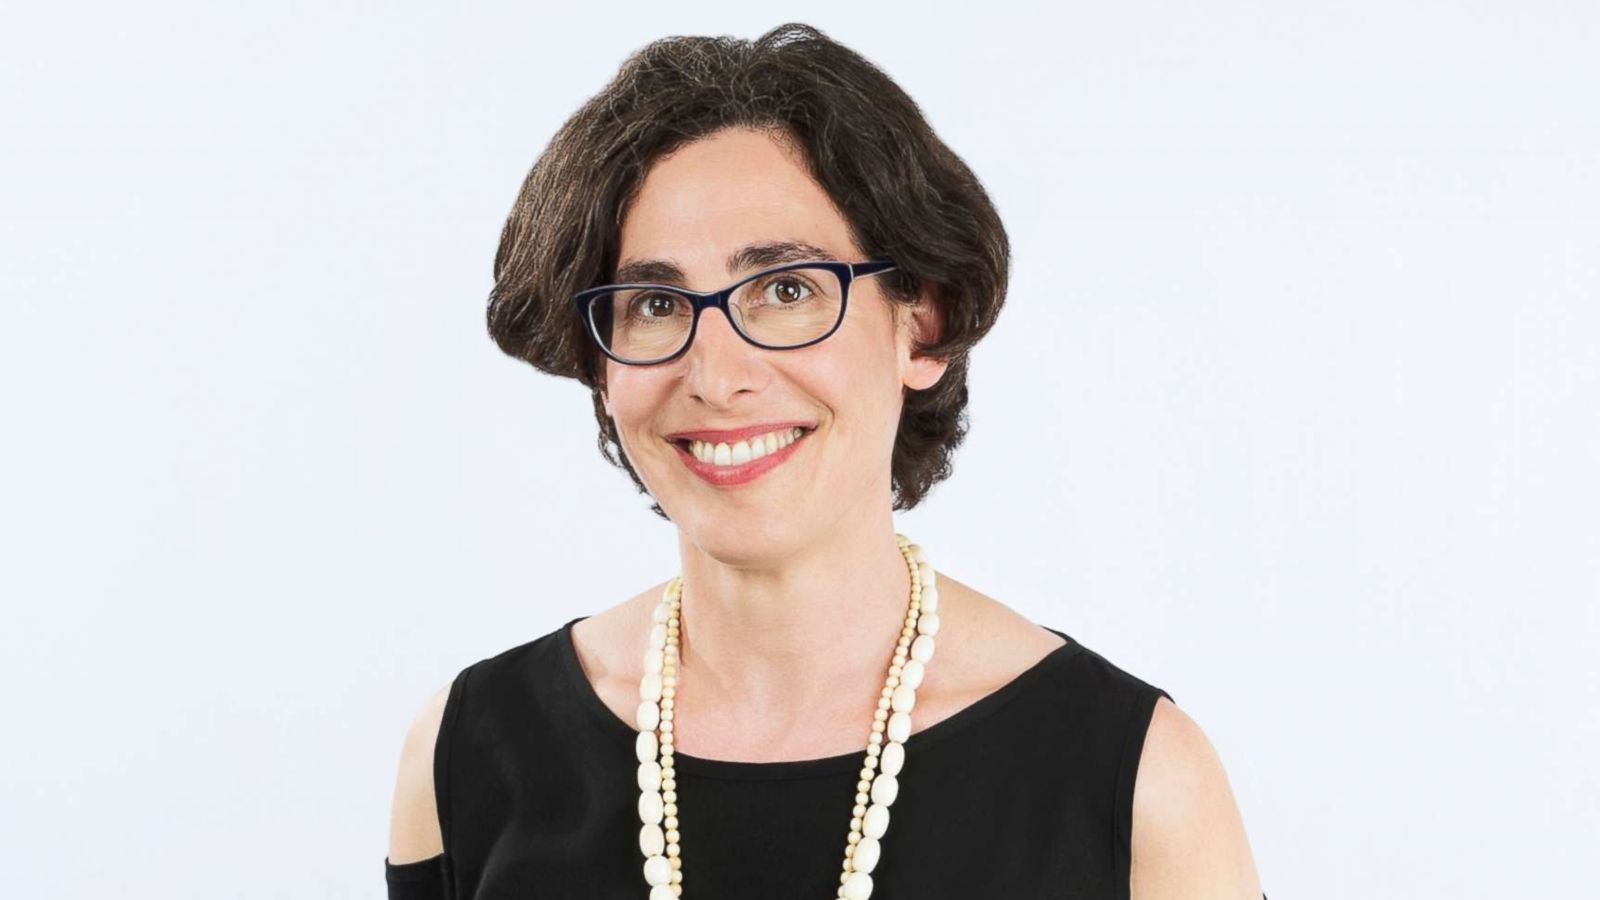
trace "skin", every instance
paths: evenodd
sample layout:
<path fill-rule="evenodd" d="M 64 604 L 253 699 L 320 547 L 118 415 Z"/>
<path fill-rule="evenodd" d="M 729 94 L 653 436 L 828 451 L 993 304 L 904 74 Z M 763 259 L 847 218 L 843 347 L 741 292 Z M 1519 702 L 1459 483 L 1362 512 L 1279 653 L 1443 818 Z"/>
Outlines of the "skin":
<path fill-rule="evenodd" d="M 676 696 L 675 742 L 682 753 L 719 759 L 761 761 L 814 758 L 858 751 L 906 617 L 911 578 L 896 544 L 890 497 L 890 462 L 905 390 L 930 387 L 945 373 L 946 361 L 913 354 L 914 339 L 937 334 L 937 309 L 928 294 L 906 309 L 888 301 L 869 277 L 853 284 L 844 322 L 829 339 L 802 349 L 770 351 L 746 343 L 718 311 L 703 313 L 691 348 L 671 363 L 642 367 L 606 362 L 604 398 L 629 462 L 678 529 L 682 577 L 681 684 L 694 686 Z M 619 260 L 658 259 L 675 262 L 693 290 L 716 290 L 749 273 L 724 267 L 730 252 L 755 240 L 806 240 L 839 261 L 865 260 L 842 215 L 790 146 L 766 133 L 736 129 L 708 136 L 655 163 L 621 222 Z M 1260 896 L 1242 827 L 1221 766 L 1196 724 L 1165 699 L 1153 718 L 1134 792 L 1133 879 L 1136 899 Z M 935 658 L 918 693 L 914 729 L 927 728 L 999 688 L 1062 644 L 1061 638 L 939 569 L 941 625 Z M 676 431 L 794 420 L 817 424 L 792 458 L 751 483 L 728 489 L 710 485 L 688 470 L 664 435 Z M 573 626 L 580 663 L 603 701 L 624 721 L 634 720 L 643 641 L 665 580 Z M 404 741 L 391 822 L 390 862 L 415 861 L 442 851 L 432 781 L 432 753 L 447 692 L 445 685 L 420 710 Z"/>

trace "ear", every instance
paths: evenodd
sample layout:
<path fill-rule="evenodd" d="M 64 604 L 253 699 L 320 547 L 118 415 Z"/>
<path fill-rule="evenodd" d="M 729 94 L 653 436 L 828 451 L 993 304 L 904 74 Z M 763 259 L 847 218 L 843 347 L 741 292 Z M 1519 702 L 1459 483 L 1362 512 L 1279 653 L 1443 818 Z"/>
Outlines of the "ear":
<path fill-rule="evenodd" d="M 901 379 L 905 387 L 912 390 L 921 390 L 935 386 L 948 367 L 948 359 L 925 355 L 919 351 L 919 347 L 935 344 L 942 337 L 941 304 L 936 302 L 930 285 L 919 297 L 915 305 L 908 307 L 895 303 L 897 342 L 900 349 Z"/>

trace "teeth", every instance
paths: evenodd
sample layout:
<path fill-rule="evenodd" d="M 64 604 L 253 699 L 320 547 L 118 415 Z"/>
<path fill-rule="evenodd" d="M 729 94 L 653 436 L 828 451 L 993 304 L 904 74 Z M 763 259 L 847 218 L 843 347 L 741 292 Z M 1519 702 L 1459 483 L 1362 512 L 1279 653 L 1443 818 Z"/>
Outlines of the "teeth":
<path fill-rule="evenodd" d="M 739 465 L 772 453 L 787 446 L 804 433 L 804 429 L 795 427 L 777 432 L 773 432 L 728 444 L 724 442 L 714 444 L 698 440 L 690 441 L 690 452 L 701 462 L 724 466 Z"/>

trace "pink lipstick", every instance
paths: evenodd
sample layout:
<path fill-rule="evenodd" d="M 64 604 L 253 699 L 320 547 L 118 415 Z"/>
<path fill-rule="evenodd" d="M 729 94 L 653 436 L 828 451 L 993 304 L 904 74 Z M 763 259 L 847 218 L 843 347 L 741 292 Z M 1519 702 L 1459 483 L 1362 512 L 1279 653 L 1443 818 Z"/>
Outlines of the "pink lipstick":
<path fill-rule="evenodd" d="M 687 467 L 710 484 L 721 487 L 733 486 L 750 482 L 786 461 L 809 437 L 811 430 L 806 430 L 795 440 L 773 452 L 737 465 L 720 465 L 701 461 L 690 452 L 687 439 L 674 439 L 670 441 Z M 760 426 L 755 430 L 741 429 L 740 439 L 775 430 L 768 426 Z M 731 432 L 699 432 L 714 434 L 728 434 Z M 719 436 L 718 440 L 726 442 L 727 438 Z"/>

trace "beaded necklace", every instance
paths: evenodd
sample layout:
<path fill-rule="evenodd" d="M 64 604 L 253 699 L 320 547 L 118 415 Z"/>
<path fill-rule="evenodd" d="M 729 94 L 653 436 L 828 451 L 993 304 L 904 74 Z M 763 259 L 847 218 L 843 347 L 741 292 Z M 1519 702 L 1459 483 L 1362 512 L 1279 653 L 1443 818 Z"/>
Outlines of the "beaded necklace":
<path fill-rule="evenodd" d="M 935 648 L 934 637 L 939 628 L 936 575 L 922 549 L 900 533 L 896 541 L 909 569 L 911 583 L 909 609 L 875 713 L 852 814 L 837 897 L 841 900 L 868 900 L 873 890 L 872 872 L 881 857 L 881 842 L 889 823 L 889 810 L 899 791 L 898 775 L 905 761 L 904 743 L 911 734 L 910 713 Z M 680 900 L 684 891 L 676 787 L 673 762 L 673 710 L 678 666 L 682 575 L 670 579 L 654 612 L 640 687 L 641 701 L 636 713 L 639 798 L 638 811 L 642 824 L 638 840 L 645 859 L 642 873 L 650 886 L 649 900 Z"/>

